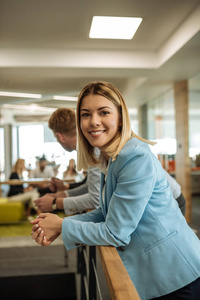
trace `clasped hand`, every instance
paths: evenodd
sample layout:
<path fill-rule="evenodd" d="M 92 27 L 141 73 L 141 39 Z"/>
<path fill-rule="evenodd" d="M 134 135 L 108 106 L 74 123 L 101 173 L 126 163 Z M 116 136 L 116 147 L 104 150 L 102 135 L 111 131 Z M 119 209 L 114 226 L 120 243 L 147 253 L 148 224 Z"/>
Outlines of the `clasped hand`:
<path fill-rule="evenodd" d="M 48 213 L 42 213 L 34 220 L 30 222 L 33 224 L 31 236 L 33 240 L 34 240 L 39 244 L 43 246 L 47 246 L 51 244 L 60 234 L 62 230 L 62 225 L 63 219 L 54 214 Z"/>

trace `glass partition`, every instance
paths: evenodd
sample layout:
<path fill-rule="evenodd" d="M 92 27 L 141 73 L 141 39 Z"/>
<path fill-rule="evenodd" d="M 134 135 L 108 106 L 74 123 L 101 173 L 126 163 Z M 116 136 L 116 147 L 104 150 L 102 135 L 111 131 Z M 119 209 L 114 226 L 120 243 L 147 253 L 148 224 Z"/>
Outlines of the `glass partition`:
<path fill-rule="evenodd" d="M 22 125 L 18 127 L 18 133 L 19 153 L 19 157 L 25 159 L 27 170 L 34 169 L 36 165 L 37 160 L 44 155 L 48 161 L 49 165 L 55 170 L 55 174 L 58 178 L 62 178 L 63 174 L 67 167 L 71 158 L 75 159 L 76 162 L 77 156 L 76 151 L 69 152 L 64 150 L 60 144 L 56 140 L 52 132 L 48 127 L 47 124 L 41 124 L 37 125 Z"/>
<path fill-rule="evenodd" d="M 174 159 L 176 152 L 176 141 L 175 118 L 175 113 L 173 91 L 171 90 L 152 101 L 148 103 L 147 109 L 148 127 L 148 139 L 156 142 L 155 146 L 151 147 L 153 153 L 158 157 L 162 164 L 165 169 L 170 172 L 173 172 L 175 168 L 175 163 Z"/>
<path fill-rule="evenodd" d="M 197 75 L 189 80 L 189 154 L 192 159 L 192 167 L 196 166 L 196 158 L 200 156 L 200 74 Z"/>

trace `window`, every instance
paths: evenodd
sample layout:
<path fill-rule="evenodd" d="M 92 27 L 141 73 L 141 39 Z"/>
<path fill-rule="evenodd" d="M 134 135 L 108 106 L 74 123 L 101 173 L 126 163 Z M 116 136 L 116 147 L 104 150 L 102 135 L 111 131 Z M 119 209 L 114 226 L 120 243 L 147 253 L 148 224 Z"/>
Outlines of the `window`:
<path fill-rule="evenodd" d="M 25 159 L 26 167 L 33 170 L 36 166 L 37 157 L 38 159 L 44 155 L 53 168 L 59 165 L 57 177 L 62 179 L 63 173 L 66 169 L 71 158 L 77 160 L 77 156 L 76 151 L 69 152 L 63 149 L 61 145 L 57 142 L 51 131 L 46 124 L 41 125 L 27 125 L 19 126 L 18 130 L 19 134 L 19 157 Z"/>

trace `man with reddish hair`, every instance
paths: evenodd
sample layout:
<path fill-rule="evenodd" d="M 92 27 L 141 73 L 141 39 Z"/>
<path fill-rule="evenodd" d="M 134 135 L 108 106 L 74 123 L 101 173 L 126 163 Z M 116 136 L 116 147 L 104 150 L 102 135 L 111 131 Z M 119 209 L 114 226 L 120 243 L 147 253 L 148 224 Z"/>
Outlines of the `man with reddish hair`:
<path fill-rule="evenodd" d="M 40 198 L 35 200 L 35 203 L 39 209 L 43 212 L 48 212 L 53 211 L 58 209 L 60 210 L 64 209 L 66 215 L 71 214 L 80 213 L 88 209 L 93 209 L 99 206 L 100 175 L 100 170 L 95 167 L 89 169 L 87 176 L 86 182 L 72 189 L 69 188 L 74 186 L 71 184 L 66 184 L 64 185 L 62 181 L 56 178 L 52 178 L 50 189 L 56 191 L 56 193 L 49 193 Z M 54 135 L 59 143 L 65 150 L 70 152 L 77 149 L 76 148 L 77 139 L 76 130 L 75 111 L 71 109 L 67 108 L 59 108 L 52 114 L 48 122 L 49 128 L 53 131 Z"/>

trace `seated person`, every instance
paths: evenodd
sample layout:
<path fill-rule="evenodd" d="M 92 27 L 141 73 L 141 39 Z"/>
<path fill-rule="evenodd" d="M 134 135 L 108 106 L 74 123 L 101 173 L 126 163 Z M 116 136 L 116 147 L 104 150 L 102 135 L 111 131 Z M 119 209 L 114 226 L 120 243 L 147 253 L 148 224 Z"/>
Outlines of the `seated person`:
<path fill-rule="evenodd" d="M 47 165 L 47 161 L 44 155 L 43 157 L 41 157 L 37 163 L 38 163 L 36 168 L 30 171 L 30 178 L 41 178 L 48 179 L 52 177 L 54 177 L 54 171 L 52 167 L 48 166 Z M 49 184 L 42 183 L 38 183 L 36 187 L 38 188 L 38 191 L 40 195 L 42 195 L 46 193 L 46 189 L 48 189 Z"/>
<path fill-rule="evenodd" d="M 75 180 L 73 181 L 78 182 L 84 179 L 84 174 L 82 177 L 82 174 L 78 172 L 77 173 L 75 161 L 74 159 L 70 159 L 69 162 L 69 164 L 66 171 L 63 174 L 63 179 L 70 180 Z"/>
<path fill-rule="evenodd" d="M 30 178 L 50 178 L 54 176 L 54 171 L 52 167 L 48 166 L 47 165 L 47 161 L 45 157 L 44 156 L 39 159 L 38 166 L 34 169 L 30 171 Z"/>
<path fill-rule="evenodd" d="M 29 220 L 31 219 L 31 209 L 34 208 L 38 214 L 40 210 L 37 210 L 33 201 L 38 198 L 39 194 L 38 191 L 31 186 L 29 186 L 26 188 L 23 187 L 23 185 L 10 185 L 9 191 L 7 195 L 8 197 L 8 201 L 11 202 L 21 202 L 26 204 L 27 208 L 26 213 Z M 23 159 L 18 158 L 14 166 L 13 167 L 12 172 L 9 179 L 15 179 L 20 180 L 18 179 L 23 179 L 23 172 L 25 169 L 25 160 Z"/>

